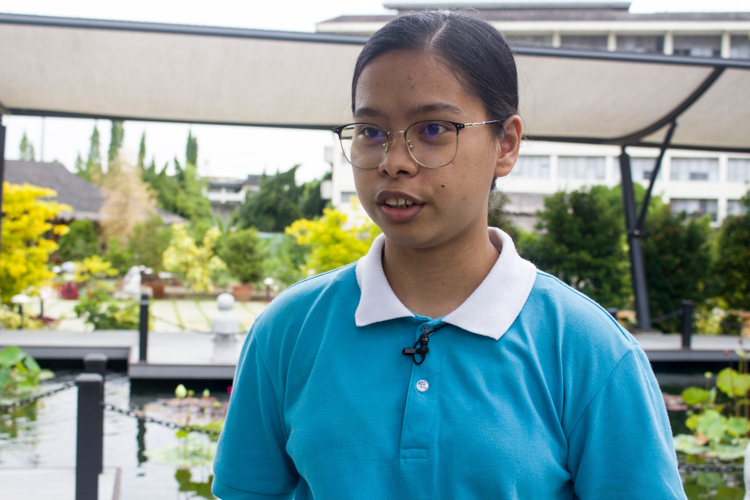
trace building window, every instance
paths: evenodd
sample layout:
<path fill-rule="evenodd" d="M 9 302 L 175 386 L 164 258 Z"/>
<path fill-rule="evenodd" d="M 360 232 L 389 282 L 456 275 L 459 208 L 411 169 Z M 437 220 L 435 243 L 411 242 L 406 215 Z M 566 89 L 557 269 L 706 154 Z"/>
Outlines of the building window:
<path fill-rule="evenodd" d="M 714 199 L 671 199 L 671 208 L 674 213 L 684 212 L 692 216 L 700 217 L 701 216 L 708 215 L 711 221 L 717 221 L 718 205 L 718 201 Z"/>
<path fill-rule="evenodd" d="M 671 165 L 671 180 L 678 181 L 701 181 L 718 182 L 718 158 L 672 158 Z"/>
<path fill-rule="evenodd" d="M 743 204 L 742 204 L 740 200 L 727 200 L 727 216 L 744 215 L 747 211 L 747 207 Z"/>
<path fill-rule="evenodd" d="M 750 182 L 750 159 L 729 159 L 728 164 L 727 181 L 732 182 Z"/>
<path fill-rule="evenodd" d="M 721 36 L 717 35 L 676 35 L 673 37 L 674 55 L 698 57 L 720 57 L 721 53 Z"/>
<path fill-rule="evenodd" d="M 535 179 L 550 179 L 550 160 L 549 156 L 519 156 L 518 161 L 512 171 L 512 176 L 516 178 Z"/>
<path fill-rule="evenodd" d="M 607 51 L 607 35 L 561 35 L 561 48 L 581 50 L 603 51 Z"/>
<path fill-rule="evenodd" d="M 575 157 L 561 156 L 558 163 L 559 177 L 561 179 L 596 180 L 605 180 L 605 157 Z"/>
<path fill-rule="evenodd" d="M 730 58 L 745 59 L 750 59 L 750 35 L 732 35 L 730 38 Z"/>
<path fill-rule="evenodd" d="M 512 46 L 544 47 L 552 47 L 552 35 L 532 35 L 510 34 L 505 36 L 507 43 Z"/>
<path fill-rule="evenodd" d="M 358 199 L 357 194 L 356 192 L 341 191 L 341 203 L 344 204 L 351 204 L 353 199 L 354 200 Z"/>
<path fill-rule="evenodd" d="M 648 54 L 663 54 L 663 46 L 664 38 L 661 34 L 656 36 L 650 35 L 617 35 L 617 51 L 626 52 Z"/>
<path fill-rule="evenodd" d="M 633 181 L 646 184 L 650 181 L 650 177 L 656 162 L 656 158 L 650 157 L 631 157 L 631 173 Z M 617 183 L 621 180 L 621 174 L 618 161 L 615 166 L 614 171 L 614 178 Z M 660 169 L 655 180 L 662 180 L 662 167 Z"/>

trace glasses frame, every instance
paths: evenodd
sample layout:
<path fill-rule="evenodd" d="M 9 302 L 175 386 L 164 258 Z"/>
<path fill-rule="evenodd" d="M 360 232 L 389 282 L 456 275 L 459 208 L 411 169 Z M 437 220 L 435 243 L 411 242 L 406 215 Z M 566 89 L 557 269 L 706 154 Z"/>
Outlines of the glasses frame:
<path fill-rule="evenodd" d="M 453 162 L 457 154 L 459 143 L 459 132 L 465 128 L 497 123 L 502 123 L 504 120 L 492 120 L 480 122 L 463 123 L 439 119 L 431 119 L 427 120 L 421 120 L 413 123 L 403 131 L 398 130 L 388 131 L 379 125 L 367 122 L 355 122 L 343 125 L 333 128 L 333 132 L 337 134 L 344 156 L 351 165 L 362 170 L 371 170 L 379 167 L 385 159 L 389 150 L 391 142 L 391 134 L 402 133 L 410 156 L 417 164 L 425 168 L 441 168 L 446 166 Z M 452 157 L 448 162 L 438 166 L 429 166 L 422 163 L 414 157 L 412 150 L 413 146 L 410 141 L 406 140 L 406 135 L 411 128 L 415 126 L 427 122 L 441 122 L 448 123 L 455 127 L 456 133 L 456 148 Z M 379 163 L 373 167 L 361 167 L 353 164 L 346 154 L 343 143 L 344 140 L 341 135 L 346 128 L 355 125 L 368 125 L 376 127 L 385 132 L 386 136 L 384 147 L 383 155 Z"/>

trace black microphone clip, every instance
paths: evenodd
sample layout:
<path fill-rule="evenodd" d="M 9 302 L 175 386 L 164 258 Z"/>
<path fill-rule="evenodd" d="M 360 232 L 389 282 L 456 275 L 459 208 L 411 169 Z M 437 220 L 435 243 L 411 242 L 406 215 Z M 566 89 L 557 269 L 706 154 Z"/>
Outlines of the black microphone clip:
<path fill-rule="evenodd" d="M 427 333 L 423 333 L 419 338 L 412 348 L 405 348 L 402 350 L 402 354 L 412 356 L 415 364 L 419 365 L 423 363 L 429 350 L 427 346 L 429 341 L 429 336 Z M 421 358 L 418 362 L 417 358 L 418 354 Z"/>

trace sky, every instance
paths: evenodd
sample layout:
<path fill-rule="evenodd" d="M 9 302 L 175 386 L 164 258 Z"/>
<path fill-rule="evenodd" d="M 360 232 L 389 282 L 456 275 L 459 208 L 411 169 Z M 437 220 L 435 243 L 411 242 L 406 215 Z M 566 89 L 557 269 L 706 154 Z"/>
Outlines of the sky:
<path fill-rule="evenodd" d="M 324 159 L 325 146 L 337 147 L 333 133 L 324 131 L 286 130 L 255 127 L 241 127 L 156 123 L 130 121 L 125 123 L 124 155 L 131 161 L 135 161 L 142 134 L 146 133 L 147 161 L 154 159 L 159 168 L 176 157 L 183 162 L 188 131 L 198 138 L 199 152 L 199 172 L 206 176 L 243 178 L 250 174 L 271 173 L 301 164 L 297 177 L 300 182 L 322 177 L 329 168 Z M 294 0 L 290 1 L 226 0 L 130 0 L 126 2 L 91 0 L 0 0 L 0 12 L 67 17 L 75 17 L 280 30 L 314 32 L 316 23 L 345 14 L 386 14 L 382 0 Z M 86 160 L 95 120 L 4 116 L 3 123 L 7 128 L 5 155 L 7 159 L 18 159 L 21 137 L 25 133 L 34 146 L 37 160 L 57 160 L 72 170 L 78 153 Z M 630 12 L 750 11 L 750 0 L 632 0 Z M 101 120 L 96 123 L 101 137 L 101 149 L 104 157 L 109 144 L 110 122 Z"/>

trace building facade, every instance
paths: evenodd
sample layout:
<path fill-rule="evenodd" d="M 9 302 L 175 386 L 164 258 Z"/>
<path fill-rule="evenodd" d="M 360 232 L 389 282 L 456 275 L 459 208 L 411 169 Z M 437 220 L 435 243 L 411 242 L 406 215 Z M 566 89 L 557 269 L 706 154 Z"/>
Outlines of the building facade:
<path fill-rule="evenodd" d="M 395 17 L 428 8 L 473 9 L 465 11 L 491 23 L 503 34 L 512 46 L 531 46 L 593 51 L 611 51 L 650 54 L 750 59 L 750 13 L 671 13 L 637 14 L 629 12 L 629 3 L 563 3 L 423 4 L 383 4 L 396 12 L 390 15 L 364 16 L 342 16 L 317 24 L 317 31 L 329 33 L 371 34 Z M 620 182 L 619 147 L 528 141 L 522 145 L 521 156 L 511 175 L 498 181 L 498 188 L 508 194 L 509 202 L 505 209 L 526 229 L 533 227 L 535 211 L 543 207 L 544 196 L 563 190 L 567 191 L 596 184 L 615 186 Z M 725 217 L 740 212 L 740 200 L 750 188 L 750 155 L 668 149 L 654 187 L 654 194 L 659 195 L 677 211 L 709 215 L 716 225 Z M 355 193 L 351 167 L 337 149 L 326 152 L 333 166 L 331 201 L 334 206 L 346 209 Z M 658 153 L 657 149 L 629 147 L 634 181 L 647 185 Z M 747 136 L 750 143 L 750 123 Z"/>
<path fill-rule="evenodd" d="M 207 180 L 207 187 L 204 191 L 204 195 L 209 199 L 212 213 L 221 219 L 226 220 L 230 217 L 234 210 L 240 207 L 244 202 L 248 192 L 258 192 L 260 188 L 260 175 L 248 175 L 246 179 L 242 179 L 222 177 L 209 177 Z"/>

